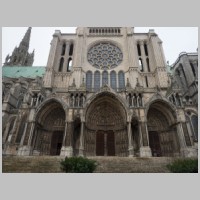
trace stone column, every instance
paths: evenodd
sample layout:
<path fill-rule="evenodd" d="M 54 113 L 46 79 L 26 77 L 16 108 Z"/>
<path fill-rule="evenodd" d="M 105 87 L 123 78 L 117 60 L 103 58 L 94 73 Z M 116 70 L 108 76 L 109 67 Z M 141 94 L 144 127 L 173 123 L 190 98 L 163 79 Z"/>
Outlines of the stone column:
<path fill-rule="evenodd" d="M 78 93 L 77 100 L 78 98 L 77 102 L 77 106 L 80 107 L 80 95 L 82 95 Z"/>
<path fill-rule="evenodd" d="M 110 72 L 108 70 L 108 81 L 107 85 L 111 87 L 110 78 Z"/>
<path fill-rule="evenodd" d="M 63 146 L 62 146 L 60 155 L 63 156 L 72 157 L 73 155 L 72 139 L 73 129 L 73 121 L 68 121 L 67 123 L 66 121 L 65 127 L 65 131 L 63 141 Z"/>
<path fill-rule="evenodd" d="M 128 147 L 129 157 L 133 157 L 134 155 L 133 141 L 132 134 L 131 122 L 129 120 L 128 125 Z"/>
<path fill-rule="evenodd" d="M 20 142 L 20 146 L 23 146 L 24 141 L 27 128 L 28 123 L 26 121 L 25 126 L 22 137 Z"/>
<path fill-rule="evenodd" d="M 83 121 L 81 121 L 81 126 L 80 141 L 79 152 L 79 156 L 84 156 L 84 132 L 85 122 Z"/>
<path fill-rule="evenodd" d="M 151 149 L 149 145 L 149 140 L 147 126 L 146 122 L 140 121 L 139 124 L 140 141 L 140 157 L 152 157 L 152 154 Z"/>
<path fill-rule="evenodd" d="M 65 146 L 66 135 L 67 129 L 67 122 L 65 122 L 64 136 L 63 137 L 62 146 Z"/>
<path fill-rule="evenodd" d="M 143 95 L 142 93 L 141 98 L 142 107 L 144 107 Z"/>
<path fill-rule="evenodd" d="M 107 134 L 104 134 L 104 156 L 107 156 L 108 151 L 107 148 Z"/>
<path fill-rule="evenodd" d="M 134 96 L 133 94 L 131 98 L 132 102 L 132 106 L 135 107 L 134 102 Z"/>
<path fill-rule="evenodd" d="M 38 106 L 39 99 L 39 95 L 37 93 L 37 98 L 36 105 L 34 106 Z"/>
<path fill-rule="evenodd" d="M 139 101 L 138 100 L 139 94 L 136 94 L 135 99 L 136 97 L 136 107 L 139 107 Z"/>

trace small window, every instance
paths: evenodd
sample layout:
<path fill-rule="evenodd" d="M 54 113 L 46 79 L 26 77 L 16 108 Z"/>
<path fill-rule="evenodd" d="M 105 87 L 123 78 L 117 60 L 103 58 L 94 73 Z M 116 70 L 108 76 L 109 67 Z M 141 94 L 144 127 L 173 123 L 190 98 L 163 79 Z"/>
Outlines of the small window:
<path fill-rule="evenodd" d="M 61 54 L 62 56 L 65 55 L 66 44 L 63 44 L 62 47 L 62 53 Z"/>
<path fill-rule="evenodd" d="M 141 52 L 140 45 L 138 43 L 137 46 L 138 56 L 141 56 Z"/>
<path fill-rule="evenodd" d="M 146 42 L 144 45 L 145 55 L 148 56 L 148 51 Z"/>
<path fill-rule="evenodd" d="M 62 57 L 60 60 L 59 68 L 59 72 L 61 72 L 63 69 L 64 58 Z"/>
<path fill-rule="evenodd" d="M 73 55 L 73 44 L 70 45 L 69 56 L 71 56 Z"/>
<path fill-rule="evenodd" d="M 148 85 L 148 80 L 147 76 L 145 76 L 146 86 L 146 87 L 150 87 Z"/>
<path fill-rule="evenodd" d="M 146 58 L 146 60 L 148 72 L 150 72 L 150 71 L 149 58 Z"/>

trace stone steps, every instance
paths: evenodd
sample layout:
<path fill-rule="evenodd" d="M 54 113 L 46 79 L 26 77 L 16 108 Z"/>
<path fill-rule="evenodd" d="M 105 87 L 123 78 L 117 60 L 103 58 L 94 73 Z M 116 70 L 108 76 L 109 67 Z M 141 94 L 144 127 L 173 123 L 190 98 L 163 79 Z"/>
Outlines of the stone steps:
<path fill-rule="evenodd" d="M 98 173 L 167 173 L 169 172 L 165 165 L 172 162 L 175 158 L 163 157 L 159 157 L 145 158 L 135 157 L 131 158 L 127 157 L 88 157 L 91 159 L 96 160 L 98 164 L 97 168 L 95 172 Z M 5 173 L 63 173 L 60 169 L 60 161 L 65 157 L 55 156 L 2 156 L 2 172 Z"/>

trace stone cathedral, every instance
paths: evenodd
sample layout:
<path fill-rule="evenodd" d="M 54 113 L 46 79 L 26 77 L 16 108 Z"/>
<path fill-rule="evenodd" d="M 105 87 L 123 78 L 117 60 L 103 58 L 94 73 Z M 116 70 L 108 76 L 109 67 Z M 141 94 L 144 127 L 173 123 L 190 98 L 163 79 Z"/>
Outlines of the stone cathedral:
<path fill-rule="evenodd" d="M 89 156 L 103 156 L 144 157 L 159 156 L 168 157 L 196 157 L 198 150 L 198 116 L 197 101 L 188 93 L 183 92 L 191 86 L 194 90 L 194 94 L 198 93 L 197 84 L 198 56 L 196 52 L 192 58 L 192 68 L 188 57 L 186 66 L 178 60 L 170 70 L 166 63 L 161 40 L 152 28 L 146 33 L 135 33 L 133 27 L 79 27 L 74 34 L 61 33 L 58 29 L 53 35 L 46 67 L 32 66 L 35 54 L 28 51 L 31 32 L 31 28 L 28 29 L 19 46 L 15 48 L 11 56 L 7 55 L 2 71 L 2 131 L 3 155 L 34 155 Z M 188 86 L 183 82 L 187 81 Z"/>

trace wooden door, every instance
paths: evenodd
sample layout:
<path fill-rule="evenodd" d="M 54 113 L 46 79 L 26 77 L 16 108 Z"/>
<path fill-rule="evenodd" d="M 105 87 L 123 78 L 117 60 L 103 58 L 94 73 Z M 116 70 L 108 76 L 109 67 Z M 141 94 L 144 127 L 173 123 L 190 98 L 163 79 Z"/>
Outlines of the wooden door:
<path fill-rule="evenodd" d="M 112 131 L 108 131 L 107 134 L 107 155 L 110 156 L 115 156 L 115 141 L 114 138 L 115 140 L 114 136 L 114 132 Z"/>
<path fill-rule="evenodd" d="M 114 135 L 113 131 L 98 131 L 96 135 L 96 155 L 99 156 L 105 156 L 103 155 L 111 156 L 115 156 L 115 144 Z"/>
<path fill-rule="evenodd" d="M 96 135 L 96 156 L 104 156 L 104 132 L 102 131 L 98 131 Z"/>

